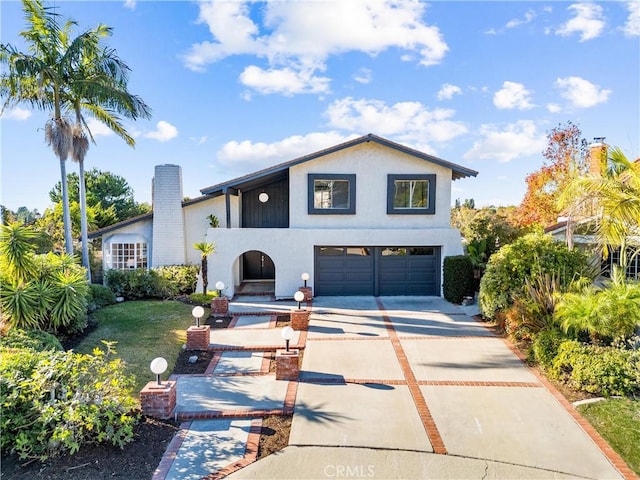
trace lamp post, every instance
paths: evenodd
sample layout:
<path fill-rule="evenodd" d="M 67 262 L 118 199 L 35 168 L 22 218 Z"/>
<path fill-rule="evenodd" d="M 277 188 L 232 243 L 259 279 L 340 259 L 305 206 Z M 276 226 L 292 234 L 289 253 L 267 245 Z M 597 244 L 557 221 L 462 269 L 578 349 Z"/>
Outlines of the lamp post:
<path fill-rule="evenodd" d="M 150 366 L 151 371 L 156 375 L 157 385 L 162 386 L 161 379 L 161 374 L 165 372 L 168 366 L 167 360 L 162 357 L 156 357 L 151 361 Z"/>
<path fill-rule="evenodd" d="M 195 319 L 196 321 L 196 326 L 199 327 L 200 325 L 200 319 L 204 314 L 204 308 L 201 306 L 197 306 L 192 309 L 192 315 Z"/>
<path fill-rule="evenodd" d="M 225 287 L 225 286 L 224 282 L 220 281 L 218 281 L 215 285 L 216 289 L 218 293 L 218 297 L 221 297 L 222 295 L 222 291 Z"/>
<path fill-rule="evenodd" d="M 285 341 L 286 348 L 286 352 L 289 352 L 289 344 L 294 335 L 294 331 L 291 327 L 287 326 L 283 328 L 281 332 L 281 336 Z"/>
<path fill-rule="evenodd" d="M 301 310 L 301 302 L 304 300 L 305 296 L 303 292 L 299 291 L 297 291 L 294 295 L 294 300 L 298 302 L 298 310 Z"/>
<path fill-rule="evenodd" d="M 309 273 L 305 272 L 303 274 L 302 272 L 301 278 L 304 282 L 304 286 L 306 289 L 307 285 L 307 281 L 308 281 L 310 277 Z"/>

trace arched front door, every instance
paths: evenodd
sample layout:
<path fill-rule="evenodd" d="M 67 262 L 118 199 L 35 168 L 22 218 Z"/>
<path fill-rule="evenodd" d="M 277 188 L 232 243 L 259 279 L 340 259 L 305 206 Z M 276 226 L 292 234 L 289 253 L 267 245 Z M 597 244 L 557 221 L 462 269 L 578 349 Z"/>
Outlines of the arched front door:
<path fill-rule="evenodd" d="M 247 252 L 242 255 L 243 273 L 243 281 L 254 280 L 275 280 L 275 267 L 271 258 L 263 252 L 254 250 Z"/>

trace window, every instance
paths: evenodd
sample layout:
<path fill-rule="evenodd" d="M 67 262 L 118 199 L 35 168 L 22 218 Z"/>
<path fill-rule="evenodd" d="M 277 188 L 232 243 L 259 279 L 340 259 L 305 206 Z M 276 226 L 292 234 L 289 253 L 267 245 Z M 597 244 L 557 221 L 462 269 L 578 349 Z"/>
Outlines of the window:
<path fill-rule="evenodd" d="M 110 243 L 111 269 L 125 270 L 146 269 L 148 265 L 147 260 L 147 243 Z"/>
<path fill-rule="evenodd" d="M 308 210 L 309 214 L 355 214 L 355 206 L 356 190 L 355 175 L 351 174 L 308 174 Z"/>
<path fill-rule="evenodd" d="M 387 214 L 435 214 L 435 200 L 436 176 L 432 174 L 422 175 L 388 175 L 387 192 Z"/>

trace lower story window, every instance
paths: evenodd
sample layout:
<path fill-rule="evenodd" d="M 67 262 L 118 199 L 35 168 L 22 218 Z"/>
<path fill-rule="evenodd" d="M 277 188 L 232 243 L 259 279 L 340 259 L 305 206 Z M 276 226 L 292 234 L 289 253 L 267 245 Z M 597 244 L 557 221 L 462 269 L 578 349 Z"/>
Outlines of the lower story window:
<path fill-rule="evenodd" d="M 121 270 L 126 270 L 145 269 L 148 267 L 147 256 L 147 243 L 113 243 L 110 245 L 111 253 L 111 268 Z"/>

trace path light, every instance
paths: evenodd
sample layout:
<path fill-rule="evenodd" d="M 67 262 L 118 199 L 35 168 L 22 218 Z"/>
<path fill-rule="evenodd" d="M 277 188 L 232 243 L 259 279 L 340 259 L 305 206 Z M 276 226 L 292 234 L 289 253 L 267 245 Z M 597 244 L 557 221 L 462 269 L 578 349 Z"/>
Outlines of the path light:
<path fill-rule="evenodd" d="M 294 335 L 294 330 L 289 326 L 287 326 L 282 329 L 281 333 L 281 337 L 285 340 L 286 350 L 288 353 L 289 351 L 289 343 L 291 339 L 292 339 Z"/>
<path fill-rule="evenodd" d="M 216 288 L 218 293 L 218 297 L 221 297 L 222 295 L 222 291 L 225 287 L 225 286 L 224 282 L 220 281 L 219 281 L 215 284 L 215 288 Z"/>
<path fill-rule="evenodd" d="M 151 371 L 156 375 L 158 386 L 162 385 L 160 376 L 167 370 L 168 365 L 167 360 L 161 357 L 157 357 L 152 360 L 150 366 Z"/>
<path fill-rule="evenodd" d="M 294 294 L 294 298 L 298 303 L 298 310 L 301 310 L 301 303 L 304 299 L 305 298 L 305 294 L 303 292 L 299 291 L 298 291 Z"/>
<path fill-rule="evenodd" d="M 310 277 L 309 273 L 305 272 L 306 273 L 302 273 L 301 278 L 304 282 L 304 287 L 307 287 L 307 281 L 308 281 Z"/>
<path fill-rule="evenodd" d="M 192 309 L 192 315 L 196 320 L 196 326 L 200 328 L 200 319 L 204 314 L 204 308 L 201 306 L 197 306 Z"/>

